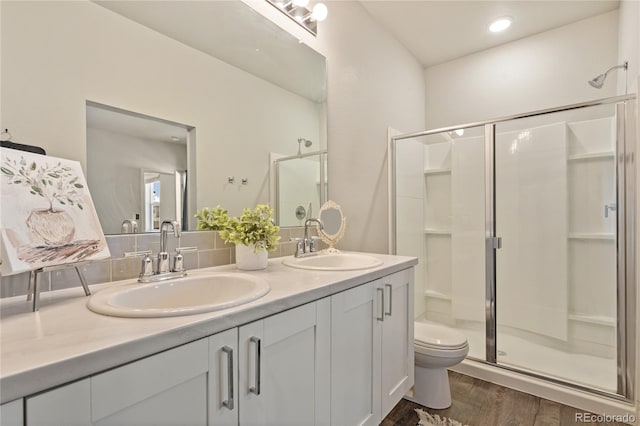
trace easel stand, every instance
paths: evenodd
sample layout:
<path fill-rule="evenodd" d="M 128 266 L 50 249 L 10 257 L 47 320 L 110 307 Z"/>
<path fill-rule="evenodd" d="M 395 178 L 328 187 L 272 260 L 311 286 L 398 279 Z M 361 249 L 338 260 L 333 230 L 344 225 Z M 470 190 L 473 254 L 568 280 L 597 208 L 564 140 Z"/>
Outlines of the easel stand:
<path fill-rule="evenodd" d="M 70 267 L 74 267 L 83 288 L 86 296 L 92 295 L 81 270 L 80 267 L 91 262 L 80 262 L 73 264 L 59 265 L 43 267 L 30 272 L 29 285 L 27 292 L 27 301 L 30 301 L 33 297 L 33 312 L 39 311 L 40 285 L 40 274 L 43 272 L 48 272 L 65 269 Z"/>

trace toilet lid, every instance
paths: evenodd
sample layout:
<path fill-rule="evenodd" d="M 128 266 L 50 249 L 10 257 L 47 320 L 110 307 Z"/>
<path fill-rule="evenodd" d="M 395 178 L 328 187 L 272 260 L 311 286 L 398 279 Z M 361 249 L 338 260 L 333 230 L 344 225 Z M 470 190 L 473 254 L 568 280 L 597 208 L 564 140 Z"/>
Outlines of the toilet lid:
<path fill-rule="evenodd" d="M 453 349 L 465 346 L 467 342 L 465 335 L 450 328 L 438 324 L 421 322 L 414 322 L 414 338 L 415 344 L 419 346 L 440 348 L 445 349 Z"/>

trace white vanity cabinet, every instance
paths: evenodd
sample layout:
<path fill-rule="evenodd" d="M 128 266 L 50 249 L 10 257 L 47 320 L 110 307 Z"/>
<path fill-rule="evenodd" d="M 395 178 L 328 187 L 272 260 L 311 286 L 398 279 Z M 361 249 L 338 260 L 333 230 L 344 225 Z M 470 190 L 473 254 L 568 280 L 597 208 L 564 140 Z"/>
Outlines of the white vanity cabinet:
<path fill-rule="evenodd" d="M 5 426 L 21 426 L 24 424 L 23 413 L 23 398 L 9 402 L 0 405 L 0 425 Z"/>
<path fill-rule="evenodd" d="M 331 422 L 338 425 L 349 424 L 377 425 L 413 385 L 413 288 L 413 267 L 369 283 L 331 296 Z"/>
<path fill-rule="evenodd" d="M 410 268 L 380 279 L 376 288 L 379 297 L 381 287 L 384 294 L 384 319 L 381 323 L 381 364 L 382 368 L 381 379 L 381 418 L 386 417 L 391 410 L 413 386 L 414 382 L 414 305 L 413 301 L 414 287 L 414 269 Z"/>
<path fill-rule="evenodd" d="M 325 298 L 243 326 L 239 327 L 239 381 L 240 425 L 329 425 L 330 418 L 330 299 Z"/>
<path fill-rule="evenodd" d="M 26 399 L 26 426 L 44 425 L 48 426 L 95 425 L 103 426 L 132 424 L 145 425 L 206 424 L 207 410 L 208 339 L 203 339 L 158 354 Z"/>
<path fill-rule="evenodd" d="M 330 418 L 330 300 L 326 298 L 158 354 L 70 384 L 27 398 L 26 426 L 85 425 L 113 426 L 120 425 L 207 425 L 329 425 Z"/>
<path fill-rule="evenodd" d="M 234 426 L 273 425 L 377 425 L 413 384 L 413 267 L 324 298 L 191 342 L 71 383 L 5 404 L 0 407 L 2 425 L 52 426 L 95 425 L 174 425 L 178 424 Z"/>
<path fill-rule="evenodd" d="M 208 339 L 201 339 L 196 341 L 91 377 L 91 402 L 92 424 L 101 426 L 137 424 L 145 425 L 206 424 L 207 414 L 207 385 L 209 365 L 208 354 Z"/>
<path fill-rule="evenodd" d="M 72 426 L 87 425 L 91 424 L 91 402 L 90 398 L 91 392 L 91 388 L 90 379 L 88 378 L 59 387 L 25 399 L 26 409 L 25 425 L 30 426 Z"/>
<path fill-rule="evenodd" d="M 377 280 L 331 296 L 331 425 L 377 425 L 380 421 L 380 384 L 381 362 L 380 358 L 381 330 L 375 318 L 383 311 L 376 297 Z"/>

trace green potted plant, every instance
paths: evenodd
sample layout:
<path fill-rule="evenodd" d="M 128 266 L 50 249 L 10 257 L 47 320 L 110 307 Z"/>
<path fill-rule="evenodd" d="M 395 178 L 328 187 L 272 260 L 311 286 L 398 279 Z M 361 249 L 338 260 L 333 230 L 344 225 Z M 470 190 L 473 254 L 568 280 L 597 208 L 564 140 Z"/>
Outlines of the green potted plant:
<path fill-rule="evenodd" d="M 226 228 L 229 218 L 227 210 L 226 210 L 218 206 L 214 208 L 205 208 L 197 212 L 195 217 L 198 221 L 197 226 L 197 230 L 210 230 L 219 231 Z"/>
<path fill-rule="evenodd" d="M 259 204 L 253 209 L 245 208 L 239 217 L 229 216 L 227 210 L 217 207 L 213 209 L 203 209 L 196 214 L 198 221 L 198 229 L 218 230 L 221 238 L 226 242 L 234 242 L 236 249 L 236 264 L 239 269 L 246 270 L 266 269 L 268 258 L 268 251 L 274 251 L 277 247 L 279 227 L 274 224 L 272 219 L 273 209 L 267 205 Z"/>

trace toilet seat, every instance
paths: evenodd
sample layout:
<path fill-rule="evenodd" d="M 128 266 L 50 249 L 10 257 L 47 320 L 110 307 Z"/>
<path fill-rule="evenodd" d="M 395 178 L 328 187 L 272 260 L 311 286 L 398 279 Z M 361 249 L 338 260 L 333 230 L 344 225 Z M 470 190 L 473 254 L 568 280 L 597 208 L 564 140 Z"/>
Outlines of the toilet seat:
<path fill-rule="evenodd" d="M 444 326 L 432 323 L 420 322 L 414 322 L 414 345 L 416 350 L 425 349 L 431 349 L 447 351 L 448 350 L 456 350 L 464 348 L 468 346 L 467 339 L 463 334 Z"/>

